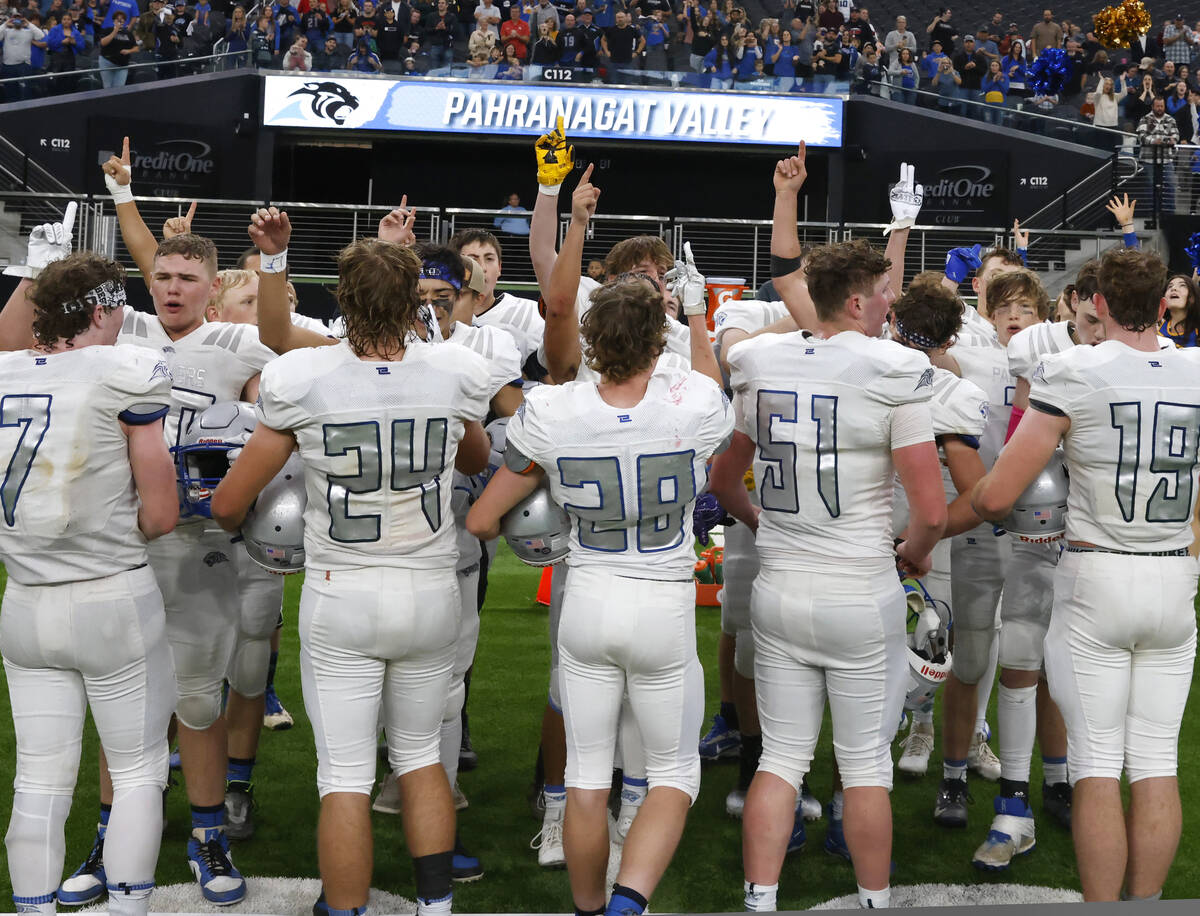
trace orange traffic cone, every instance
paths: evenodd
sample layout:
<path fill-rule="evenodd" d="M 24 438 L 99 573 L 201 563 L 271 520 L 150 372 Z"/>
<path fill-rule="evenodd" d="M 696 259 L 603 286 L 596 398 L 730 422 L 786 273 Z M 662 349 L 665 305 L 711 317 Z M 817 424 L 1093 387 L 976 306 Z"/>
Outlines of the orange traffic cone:
<path fill-rule="evenodd" d="M 551 602 L 551 594 L 553 571 L 553 566 L 545 566 L 543 570 L 536 595 L 536 602 L 540 604 L 548 606 Z"/>

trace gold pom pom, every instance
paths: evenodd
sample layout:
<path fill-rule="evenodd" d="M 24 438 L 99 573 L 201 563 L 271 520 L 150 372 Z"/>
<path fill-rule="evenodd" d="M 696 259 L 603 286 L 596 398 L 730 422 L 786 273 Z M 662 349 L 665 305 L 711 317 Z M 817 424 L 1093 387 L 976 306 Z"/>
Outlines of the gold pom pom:
<path fill-rule="evenodd" d="M 1093 17 L 1095 35 L 1102 44 L 1111 49 L 1130 46 L 1143 35 L 1149 32 L 1152 26 L 1152 19 L 1141 0 L 1124 0 L 1119 6 L 1110 6 L 1103 9 Z"/>

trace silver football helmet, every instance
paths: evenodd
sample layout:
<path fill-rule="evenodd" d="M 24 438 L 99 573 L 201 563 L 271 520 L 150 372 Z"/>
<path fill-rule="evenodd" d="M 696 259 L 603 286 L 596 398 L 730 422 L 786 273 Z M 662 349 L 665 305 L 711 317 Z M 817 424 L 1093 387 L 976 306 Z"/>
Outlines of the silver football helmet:
<path fill-rule="evenodd" d="M 1022 541 L 1042 543 L 1058 540 L 1065 532 L 1069 483 L 1063 451 L 1057 448 L 1047 465 L 1018 498 L 1010 514 L 1004 523 L 1004 527 Z"/>
<path fill-rule="evenodd" d="M 515 555 L 523 562 L 531 566 L 540 567 L 551 565 L 566 556 L 569 546 L 571 522 L 566 512 L 551 499 L 548 488 L 541 486 L 511 509 L 501 520 L 501 532 Z"/>
<path fill-rule="evenodd" d="M 908 605 L 908 632 L 906 640 L 906 652 L 909 668 L 909 685 L 904 704 L 904 709 L 915 710 L 931 700 L 950 673 L 952 658 L 948 645 L 948 612 L 944 617 L 935 603 L 919 584 L 914 588 L 907 580 L 904 584 Z"/>
<path fill-rule="evenodd" d="M 256 425 L 255 407 L 239 400 L 214 403 L 196 415 L 187 429 L 179 436 L 179 444 L 173 449 L 180 486 L 181 505 L 185 514 L 211 518 L 211 496 L 226 474 L 240 450 L 246 444 Z"/>
<path fill-rule="evenodd" d="M 248 554 L 257 564 L 273 573 L 289 574 L 303 571 L 305 564 L 304 531 L 303 515 L 307 504 L 303 465 L 298 453 L 293 453 L 278 474 L 264 487 L 242 524 L 241 531 Z"/>

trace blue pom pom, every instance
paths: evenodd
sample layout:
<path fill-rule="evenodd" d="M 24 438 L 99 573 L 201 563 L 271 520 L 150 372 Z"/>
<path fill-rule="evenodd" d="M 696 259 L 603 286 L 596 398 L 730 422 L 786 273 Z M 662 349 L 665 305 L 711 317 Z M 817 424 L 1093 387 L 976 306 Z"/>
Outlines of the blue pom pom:
<path fill-rule="evenodd" d="M 1028 71 L 1027 85 L 1037 96 L 1060 95 L 1073 72 L 1073 64 L 1066 51 L 1060 48 L 1046 48 L 1041 52 Z"/>
<path fill-rule="evenodd" d="M 1200 270 L 1200 232 L 1196 232 L 1189 237 L 1185 252 L 1191 263 L 1195 269 Z"/>

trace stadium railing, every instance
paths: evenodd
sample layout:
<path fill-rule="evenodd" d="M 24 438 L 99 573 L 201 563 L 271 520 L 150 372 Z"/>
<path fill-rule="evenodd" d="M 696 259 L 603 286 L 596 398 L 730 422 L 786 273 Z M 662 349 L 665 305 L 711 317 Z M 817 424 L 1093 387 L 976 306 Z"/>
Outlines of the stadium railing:
<path fill-rule="evenodd" d="M 752 291 L 770 278 L 770 221 L 639 215 L 598 215 L 592 220 L 583 258 L 602 260 L 613 243 L 636 234 L 658 235 L 679 258 L 685 241 L 691 243 L 699 267 L 710 276 L 741 277 Z M 271 204 L 289 212 L 294 228 L 288 254 L 292 276 L 299 280 L 325 281 L 336 278 L 336 253 L 355 238 L 375 234 L 378 221 L 393 207 L 389 204 L 336 204 L 280 201 Z M 86 247 L 122 261 L 131 271 L 135 267 L 120 242 L 112 201 L 64 193 L 0 192 L 0 202 L 6 210 L 20 213 L 22 235 L 40 223 L 60 218 L 68 200 L 80 203 L 75 232 L 77 247 Z M 462 228 L 483 228 L 496 233 L 504 249 L 503 284 L 528 287 L 536 283 L 528 253 L 527 236 L 500 232 L 496 221 L 523 217 L 511 211 L 451 208 L 418 208 L 415 229 L 418 239 L 443 241 Z M 914 225 L 905 256 L 906 279 L 924 270 L 943 270 L 948 250 L 973 244 L 1012 246 L 1011 227 L 958 227 Z M 1121 241 L 1118 230 L 1055 228 L 1035 231 L 1030 248 L 1031 267 L 1046 274 L 1062 271 L 1075 261 L 1094 256 Z M 213 239 L 223 254 L 222 267 L 250 244 L 246 231 L 251 212 L 265 202 L 199 199 L 194 230 Z M 811 245 L 863 238 L 882 248 L 885 243 L 883 223 L 805 222 L 800 225 L 801 242 Z M 159 235 L 164 220 L 186 213 L 192 198 L 137 197 L 138 208 L 150 229 Z M 560 216 L 559 238 L 565 233 L 570 217 Z"/>

